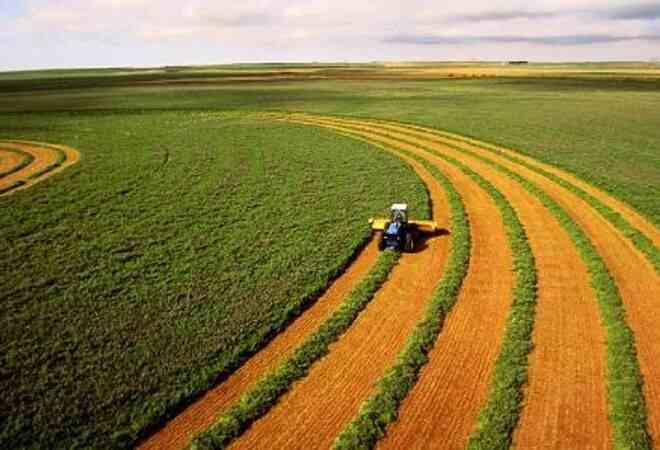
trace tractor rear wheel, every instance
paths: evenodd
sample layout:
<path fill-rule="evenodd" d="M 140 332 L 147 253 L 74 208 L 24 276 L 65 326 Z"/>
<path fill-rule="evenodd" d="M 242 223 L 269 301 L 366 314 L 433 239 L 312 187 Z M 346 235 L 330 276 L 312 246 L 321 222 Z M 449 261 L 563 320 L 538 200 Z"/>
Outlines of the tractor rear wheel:
<path fill-rule="evenodd" d="M 413 252 L 414 250 L 414 238 L 412 234 L 413 233 L 408 232 L 406 235 L 405 240 L 405 250 L 408 252 Z"/>

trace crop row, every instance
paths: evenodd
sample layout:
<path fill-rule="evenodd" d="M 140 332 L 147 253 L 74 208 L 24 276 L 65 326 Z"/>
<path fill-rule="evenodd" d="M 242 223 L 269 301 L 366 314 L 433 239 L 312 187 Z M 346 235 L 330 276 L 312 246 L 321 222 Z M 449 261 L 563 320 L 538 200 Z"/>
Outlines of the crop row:
<path fill-rule="evenodd" d="M 512 304 L 500 353 L 494 371 L 489 396 L 480 414 L 476 429 L 470 440 L 470 448 L 505 448 L 510 442 L 511 434 L 516 425 L 523 397 L 523 388 L 527 378 L 528 355 L 532 348 L 532 338 L 536 301 L 536 265 L 526 234 L 517 214 L 503 194 L 485 179 L 460 161 L 440 153 L 433 153 L 457 167 L 472 179 L 492 197 L 502 216 L 513 257 L 516 277 Z M 443 298 L 436 293 L 427 312 L 427 317 L 411 337 L 409 347 L 400 356 L 396 364 L 379 383 L 379 391 L 363 404 L 358 415 L 337 439 L 335 447 L 344 449 L 357 448 L 372 448 L 382 435 L 388 423 L 395 420 L 399 404 L 415 383 L 417 373 L 426 361 L 426 356 L 441 328 L 442 322 L 456 296 Z M 455 202 L 457 194 L 440 171 L 423 158 L 409 154 L 423 163 L 445 187 L 450 194 L 450 204 Z M 462 278 L 452 274 L 453 255 L 442 283 L 451 282 L 458 283 Z M 453 236 L 452 246 L 466 246 L 465 238 Z M 427 328 L 426 340 L 422 345 L 417 334 L 422 332 L 419 328 Z M 461 229 L 461 224 L 452 223 L 452 230 Z M 434 322 L 438 323 L 436 328 L 427 325 Z"/>
<path fill-rule="evenodd" d="M 284 393 L 288 391 L 292 384 L 306 375 L 310 367 L 318 360 L 328 353 L 330 344 L 336 341 L 351 325 L 360 313 L 373 298 L 376 292 L 385 281 L 398 260 L 399 252 L 386 250 L 379 257 L 375 265 L 355 287 L 349 294 L 339 308 L 311 335 L 296 350 L 293 355 L 281 363 L 257 383 L 254 388 L 244 394 L 239 401 L 222 414 L 214 425 L 194 439 L 191 448 L 197 450 L 223 449 L 230 441 L 238 436 L 254 421 L 266 413 Z"/>
<path fill-rule="evenodd" d="M 538 166 L 512 155 L 493 145 L 464 138 L 437 130 L 433 130 L 434 134 L 441 138 L 473 145 L 477 145 L 521 166 L 542 175 L 578 196 L 590 205 L 634 244 L 649 260 L 653 265 L 656 271 L 660 273 L 660 249 L 654 245 L 651 239 L 634 227 L 620 214 L 594 196 L 565 179 Z M 402 125 L 406 128 L 428 132 L 430 129 L 408 125 Z"/>
<path fill-rule="evenodd" d="M 34 157 L 29 153 L 16 149 L 2 149 L 3 151 L 18 154 L 22 156 L 23 158 L 20 163 L 15 166 L 9 168 L 4 171 L 0 171 L 0 178 L 1 178 L 16 172 L 26 167 L 34 161 Z"/>
<path fill-rule="evenodd" d="M 482 161 L 500 171 L 518 183 L 526 190 L 540 200 L 556 218 L 569 235 L 586 265 L 598 301 L 601 318 L 606 329 L 607 343 L 607 376 L 609 417 L 614 433 L 614 444 L 616 448 L 629 448 L 646 449 L 650 448 L 650 440 L 647 428 L 645 403 L 642 391 L 642 378 L 636 353 L 633 333 L 626 322 L 624 306 L 617 286 L 601 257 L 583 230 L 553 198 L 535 184 L 508 168 L 463 148 L 449 145 L 448 146 Z"/>
<path fill-rule="evenodd" d="M 451 245 L 447 264 L 441 280 L 435 289 L 422 319 L 417 323 L 404 348 L 397 357 L 396 361 L 377 383 L 376 392 L 363 402 L 357 415 L 338 436 L 334 444 L 334 449 L 372 448 L 382 436 L 387 425 L 396 419 L 397 411 L 401 402 L 416 382 L 419 372 L 428 359 L 428 352 L 432 349 L 446 317 L 454 305 L 463 282 L 468 270 L 471 244 L 469 222 L 462 199 L 448 178 L 434 166 L 424 159 L 407 152 L 401 151 L 422 164 L 444 188 L 450 208 Z M 381 148 L 378 144 L 370 143 Z"/>

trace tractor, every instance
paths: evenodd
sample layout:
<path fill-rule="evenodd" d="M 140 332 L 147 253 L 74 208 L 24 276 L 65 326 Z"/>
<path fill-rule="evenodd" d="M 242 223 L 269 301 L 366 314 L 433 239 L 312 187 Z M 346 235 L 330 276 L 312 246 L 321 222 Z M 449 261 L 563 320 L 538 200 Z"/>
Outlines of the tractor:
<path fill-rule="evenodd" d="M 372 231 L 379 233 L 379 250 L 392 249 L 399 251 L 413 252 L 420 240 L 421 234 L 435 234 L 439 229 L 437 222 L 426 220 L 408 220 L 408 205 L 404 203 L 396 203 L 391 206 L 390 211 L 390 219 L 374 218 L 369 219 Z"/>

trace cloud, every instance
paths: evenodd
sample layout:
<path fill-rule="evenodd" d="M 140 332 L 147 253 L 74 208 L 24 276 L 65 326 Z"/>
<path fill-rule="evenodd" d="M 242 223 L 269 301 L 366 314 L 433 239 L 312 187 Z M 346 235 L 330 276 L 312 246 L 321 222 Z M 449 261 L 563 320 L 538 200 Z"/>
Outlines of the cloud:
<path fill-rule="evenodd" d="M 660 34 L 634 35 L 628 36 L 600 34 L 541 36 L 493 35 L 469 36 L 403 35 L 392 35 L 383 39 L 383 43 L 390 43 L 424 45 L 467 45 L 490 44 L 533 44 L 549 46 L 579 46 L 597 44 L 623 42 L 639 40 L 644 41 L 660 42 Z"/>
<path fill-rule="evenodd" d="M 449 15 L 444 19 L 448 22 L 472 22 L 495 21 L 501 21 L 521 19 L 526 19 L 531 20 L 548 18 L 557 16 L 560 13 L 552 11 L 534 11 L 512 10 L 502 10 L 498 11 L 488 11 L 476 13 Z"/>
<path fill-rule="evenodd" d="M 648 3 L 630 4 L 614 8 L 608 11 L 604 15 L 608 18 L 618 20 L 649 20 L 660 19 L 660 3 L 656 2 Z"/>

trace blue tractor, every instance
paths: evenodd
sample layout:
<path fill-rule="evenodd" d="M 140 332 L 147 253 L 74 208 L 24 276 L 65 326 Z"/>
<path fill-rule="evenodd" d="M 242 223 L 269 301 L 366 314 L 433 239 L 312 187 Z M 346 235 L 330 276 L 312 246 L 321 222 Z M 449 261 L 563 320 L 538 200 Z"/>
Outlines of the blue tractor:
<path fill-rule="evenodd" d="M 438 229 L 437 223 L 433 221 L 423 220 L 408 220 L 408 208 L 406 203 L 395 203 L 390 207 L 391 215 L 390 219 L 370 219 L 370 223 L 373 231 L 379 233 L 379 249 L 383 250 L 388 248 L 400 251 L 413 252 L 418 241 L 421 233 L 435 233 Z"/>

